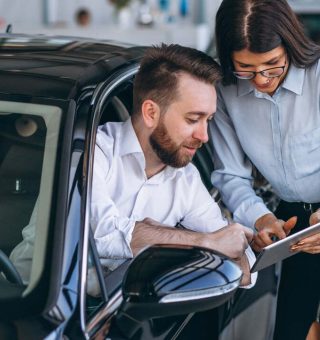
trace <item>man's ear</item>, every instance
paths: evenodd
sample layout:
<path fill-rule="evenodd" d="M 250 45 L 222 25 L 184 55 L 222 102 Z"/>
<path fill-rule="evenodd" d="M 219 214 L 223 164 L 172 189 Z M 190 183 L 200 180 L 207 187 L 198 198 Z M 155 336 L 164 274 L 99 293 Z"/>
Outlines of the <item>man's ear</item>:
<path fill-rule="evenodd" d="M 141 110 L 143 119 L 145 124 L 148 128 L 155 128 L 157 125 L 159 120 L 160 114 L 160 108 L 157 103 L 149 99 L 146 99 L 142 104 Z"/>

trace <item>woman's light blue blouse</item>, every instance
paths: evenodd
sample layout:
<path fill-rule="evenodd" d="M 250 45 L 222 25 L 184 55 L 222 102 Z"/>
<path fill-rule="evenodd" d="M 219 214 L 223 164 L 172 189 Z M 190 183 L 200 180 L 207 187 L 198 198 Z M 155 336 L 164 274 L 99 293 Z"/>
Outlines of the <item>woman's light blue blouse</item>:
<path fill-rule="evenodd" d="M 239 80 L 237 84 L 226 86 L 219 85 L 217 89 L 218 99 L 217 111 L 210 126 L 210 134 L 214 149 L 215 170 L 212 175 L 212 182 L 219 190 L 226 205 L 234 214 L 234 219 L 248 226 L 253 227 L 256 220 L 263 215 L 269 212 L 260 198 L 256 196 L 252 188 L 252 165 L 253 163 L 266 179 L 270 182 L 278 196 L 285 201 L 320 202 L 320 75 L 319 62 L 304 70 L 291 65 L 285 80 L 272 97 L 258 91 L 246 80 Z"/>

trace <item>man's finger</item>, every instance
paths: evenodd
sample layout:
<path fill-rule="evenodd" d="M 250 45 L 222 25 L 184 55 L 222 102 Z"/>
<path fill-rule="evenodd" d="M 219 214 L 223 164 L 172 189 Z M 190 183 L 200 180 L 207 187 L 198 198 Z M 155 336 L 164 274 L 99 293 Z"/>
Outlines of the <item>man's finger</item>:
<path fill-rule="evenodd" d="M 264 246 L 265 246 L 257 236 L 258 235 L 255 235 L 253 240 L 250 244 L 250 245 L 255 251 L 260 252 Z"/>
<path fill-rule="evenodd" d="M 284 223 L 283 228 L 287 236 L 289 234 L 292 229 L 296 225 L 297 221 L 297 216 L 294 216 L 290 218 Z"/>

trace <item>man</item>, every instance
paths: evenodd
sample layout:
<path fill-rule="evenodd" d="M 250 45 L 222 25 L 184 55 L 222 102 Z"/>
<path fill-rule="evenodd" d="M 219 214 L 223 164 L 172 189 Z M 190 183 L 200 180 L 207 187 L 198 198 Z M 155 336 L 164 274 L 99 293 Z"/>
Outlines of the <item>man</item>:
<path fill-rule="evenodd" d="M 208 141 L 207 129 L 208 123 L 216 109 L 216 93 L 214 84 L 220 77 L 219 67 L 212 58 L 199 51 L 177 45 L 164 45 L 150 48 L 143 59 L 134 83 L 134 101 L 132 118 L 123 123 L 108 123 L 98 129 L 94 164 L 93 191 L 91 206 L 91 225 L 102 264 L 113 270 L 126 259 L 134 256 L 144 247 L 151 244 L 181 244 L 202 246 L 216 250 L 238 261 L 245 275 L 241 284 L 246 285 L 250 283 L 249 266 L 247 256 L 253 261 L 254 256 L 248 245 L 253 236 L 252 231 L 238 224 L 227 225 L 218 206 L 209 194 L 202 182 L 198 171 L 190 162 L 198 148 Z M 178 224 L 182 225 L 184 229 L 173 228 Z"/>

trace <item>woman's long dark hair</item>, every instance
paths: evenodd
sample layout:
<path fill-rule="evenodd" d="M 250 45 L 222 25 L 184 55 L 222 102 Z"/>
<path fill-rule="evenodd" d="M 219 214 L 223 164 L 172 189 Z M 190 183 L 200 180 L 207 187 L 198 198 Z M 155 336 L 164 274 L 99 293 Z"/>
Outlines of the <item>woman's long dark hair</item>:
<path fill-rule="evenodd" d="M 305 34 L 302 26 L 295 14 L 288 4 L 286 0 L 223 0 L 217 13 L 216 18 L 216 32 L 217 51 L 223 74 L 223 80 L 225 84 L 235 83 L 236 79 L 233 75 L 232 53 L 246 48 L 254 53 L 263 53 L 271 50 L 281 45 L 284 47 L 291 62 L 298 67 L 308 67 L 317 61 L 320 56 L 320 46 L 311 41 Z"/>

